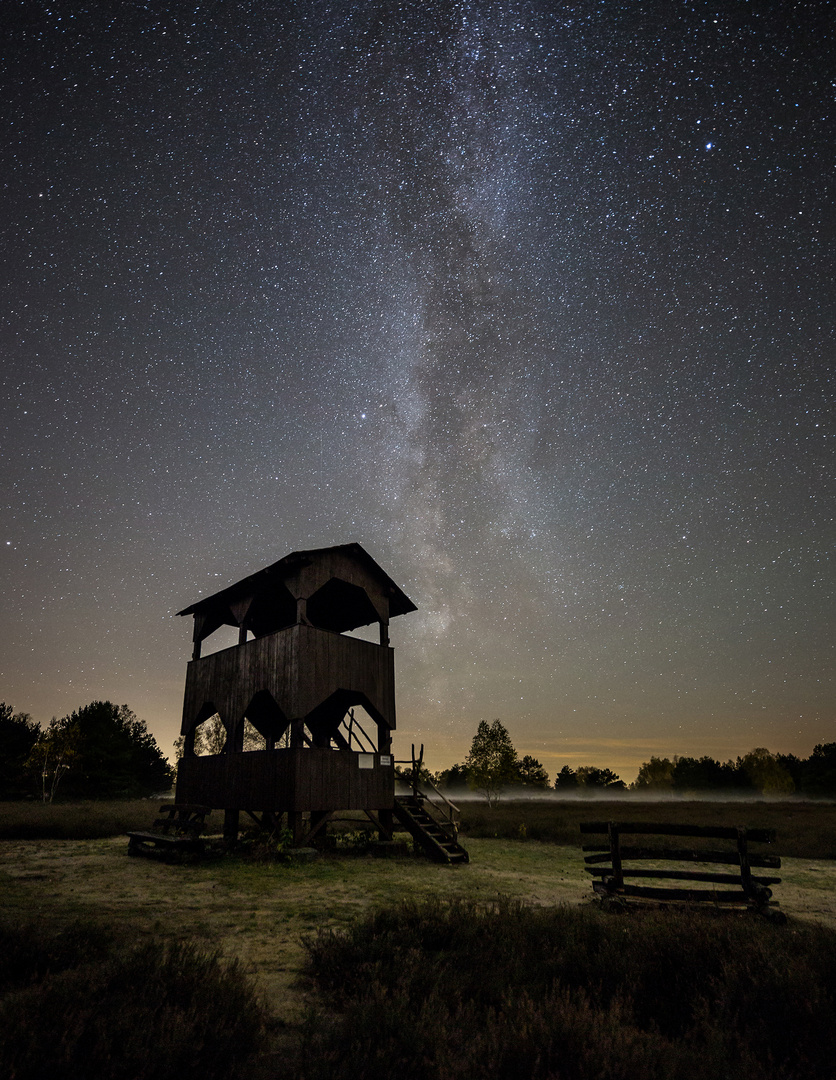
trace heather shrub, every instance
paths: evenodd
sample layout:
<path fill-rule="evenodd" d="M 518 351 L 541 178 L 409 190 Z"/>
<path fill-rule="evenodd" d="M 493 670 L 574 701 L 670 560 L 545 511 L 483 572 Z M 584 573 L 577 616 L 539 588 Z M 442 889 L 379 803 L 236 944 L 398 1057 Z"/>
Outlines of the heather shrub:
<path fill-rule="evenodd" d="M 149 942 L 124 950 L 103 931 L 77 926 L 52 935 L 35 927 L 22 928 L 0 927 L 0 1031 L 0 1075 L 22 1080 L 59 1077 L 63 1080 L 208 1080 L 237 1076 L 263 1041 L 267 1015 L 238 966 L 188 944 Z"/>
<path fill-rule="evenodd" d="M 298 1059 L 282 1074 L 311 1080 L 351 1078 L 415 1080 L 501 1080 L 523 1076 L 536 1080 L 632 1080 L 636 1077 L 673 1080 L 702 1080 L 706 1076 L 734 1076 L 736 1080 L 830 1080 L 836 1045 L 836 933 L 817 927 L 778 927 L 749 915 L 675 910 L 610 914 L 590 908 L 533 909 L 505 902 L 486 907 L 466 902 L 420 906 L 408 903 L 377 914 L 342 933 L 324 932 L 308 940 L 308 977 L 324 997 L 324 1005 L 311 1014 L 302 1037 Z"/>

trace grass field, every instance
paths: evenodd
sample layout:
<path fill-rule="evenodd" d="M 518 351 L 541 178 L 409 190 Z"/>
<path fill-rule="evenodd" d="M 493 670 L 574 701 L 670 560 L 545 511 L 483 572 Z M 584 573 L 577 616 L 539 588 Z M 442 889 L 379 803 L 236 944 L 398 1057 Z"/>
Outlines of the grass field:
<path fill-rule="evenodd" d="M 782 855 L 804 858 L 836 859 L 836 803 L 797 800 L 775 801 L 763 799 L 724 801 L 672 799 L 645 801 L 629 796 L 609 800 L 599 799 L 504 799 L 493 809 L 482 800 L 469 798 L 461 803 L 463 838 L 533 840 L 572 846 L 579 844 L 579 823 L 588 820 L 683 821 L 704 824 L 734 824 L 776 829 L 779 850 Z M 160 800 L 66 803 L 0 802 L 0 839 L 90 839 L 124 835 L 127 831 L 148 828 Z M 358 813 L 354 823 L 342 822 L 341 829 L 369 826 L 367 819 Z M 208 820 L 220 831 L 223 816 L 217 813 Z"/>
<path fill-rule="evenodd" d="M 671 799 L 645 802 L 630 796 L 608 800 L 601 799 L 501 801 L 497 807 L 491 809 L 483 802 L 468 801 L 461 804 L 464 835 L 468 837 L 493 837 L 522 838 L 568 845 L 578 844 L 580 822 L 587 821 L 685 822 L 706 825 L 743 825 L 777 830 L 777 852 L 792 857 L 826 859 L 836 859 L 836 804 L 798 800 L 774 801 L 765 799 L 722 801 Z"/>
<path fill-rule="evenodd" d="M 124 829 L 149 826 L 155 803 L 0 806 L 0 894 L 11 927 L 36 924 L 40 933 L 61 935 L 68 926 L 100 924 L 119 955 L 145 946 L 163 951 L 141 962 L 164 973 L 172 950 L 184 945 L 238 964 L 230 978 L 248 977 L 267 1003 L 273 1051 L 263 1052 L 243 1070 L 250 1077 L 409 1076 L 415 1039 L 432 1042 L 435 1032 L 482 1029 L 493 1033 L 493 1048 L 482 1044 L 477 1058 L 422 1053 L 426 1080 L 513 1075 L 513 1062 L 543 1045 L 542 1065 L 526 1065 L 532 1077 L 696 1076 L 695 1066 L 707 1053 L 717 1076 L 830 1077 L 813 1052 L 801 1072 L 789 1069 L 801 1050 L 771 1046 L 769 1062 L 759 1050 L 764 1033 L 735 997 L 746 976 L 723 965 L 680 1006 L 680 1027 L 660 1040 L 651 1036 L 653 1004 L 621 981 L 617 1001 L 596 984 L 596 957 L 634 937 L 630 955 L 656 955 L 672 934 L 689 956 L 722 956 L 735 949 L 747 960 L 749 984 L 757 988 L 764 963 L 760 943 L 775 941 L 767 991 L 778 1004 L 805 982 L 804 1010 L 819 1023 L 832 1007 L 833 989 L 813 960 L 821 955 L 836 972 L 836 863 L 832 859 L 836 807 L 824 803 L 640 803 L 630 799 L 607 803 L 503 802 L 494 811 L 479 803 L 463 804 L 463 838 L 472 855 L 468 867 L 440 867 L 413 856 L 381 860 L 344 847 L 311 863 L 293 865 L 237 856 L 176 866 L 127 856 Z M 735 917 L 695 924 L 676 914 L 666 929 L 646 915 L 627 921 L 592 910 L 590 885 L 580 850 L 579 821 L 603 818 L 718 822 L 777 828 L 784 882 L 774 890 L 790 920 L 786 929 Z M 572 962 L 589 972 L 583 994 L 565 971 L 553 970 L 549 995 L 522 977 L 548 942 L 560 937 L 588 942 Z M 507 994 L 476 999 L 467 988 L 447 996 L 474 998 L 451 1012 L 432 988 L 451 969 L 469 970 L 470 962 Z M 329 987 L 372 956 L 379 958 L 368 971 L 369 995 L 357 991 L 340 1000 Z M 500 951 L 485 952 L 485 939 L 498 935 L 530 943 L 532 959 L 521 965 Z M 731 1045 L 712 1010 L 715 999 L 736 1017 Z M 631 1064 L 632 1072 L 608 1072 L 606 1039 Z M 560 1072 L 557 1061 L 574 1045 L 572 1072 Z M 199 1027 L 185 1031 L 180 1017 L 177 1038 L 204 1039 Z M 438 925 L 462 912 L 462 921 L 439 935 Z M 564 1031 L 546 1054 L 545 1031 Z M 544 1002 L 521 1011 L 510 1000 Z M 787 957 L 795 950 L 802 959 L 792 972 Z M 563 1014 L 575 1018 L 570 1030 L 556 1021 Z M 529 1031 L 528 1043 L 516 1041 L 515 1031 Z M 208 965 L 221 984 L 226 970 Z M 585 1032 L 584 1043 L 572 1042 L 572 1031 Z M 382 1044 L 370 1036 L 374 1030 L 387 1033 Z M 167 1075 L 150 1062 L 147 1075 Z M 384 959 L 397 945 L 397 964 Z M 364 1032 L 348 1047 L 349 1031 Z M 470 938 L 460 928 L 471 923 L 476 928 Z M 762 1008 L 775 1010 L 759 991 Z"/>

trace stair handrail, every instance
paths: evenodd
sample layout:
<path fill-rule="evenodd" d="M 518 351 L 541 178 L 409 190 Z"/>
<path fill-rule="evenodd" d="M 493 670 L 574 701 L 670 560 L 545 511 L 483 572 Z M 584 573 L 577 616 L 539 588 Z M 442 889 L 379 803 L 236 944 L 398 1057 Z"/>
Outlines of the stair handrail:
<path fill-rule="evenodd" d="M 421 782 L 425 785 L 429 785 L 450 809 L 449 817 L 451 821 L 455 821 L 461 812 L 459 807 L 449 800 L 440 789 L 438 789 L 433 781 L 426 779 Z"/>
<path fill-rule="evenodd" d="M 420 778 L 420 771 L 423 761 L 424 746 L 421 744 L 419 756 L 415 757 L 415 744 L 411 749 L 412 754 L 411 759 L 398 760 L 393 763 L 399 765 L 411 764 L 412 768 L 411 782 L 413 797 L 425 802 L 444 819 L 438 824 L 446 824 L 452 828 L 457 837 L 459 829 L 460 808 L 450 801 L 430 778 Z M 446 810 L 437 804 L 431 795 L 426 792 L 427 787 L 431 788 L 445 804 Z"/>
<path fill-rule="evenodd" d="M 420 775 L 424 752 L 424 744 L 421 743 L 419 757 L 415 758 L 415 747 L 412 743 L 412 777 L 413 793 L 416 798 L 420 797 L 429 802 L 430 806 L 446 819 L 446 824 L 452 828 L 456 837 L 458 833 L 459 825 L 457 817 L 460 813 L 459 809 L 444 796 L 431 779 L 427 778 L 422 779 Z M 421 789 L 421 785 L 431 787 L 449 808 L 446 814 L 443 808 L 436 805 L 431 796 Z"/>

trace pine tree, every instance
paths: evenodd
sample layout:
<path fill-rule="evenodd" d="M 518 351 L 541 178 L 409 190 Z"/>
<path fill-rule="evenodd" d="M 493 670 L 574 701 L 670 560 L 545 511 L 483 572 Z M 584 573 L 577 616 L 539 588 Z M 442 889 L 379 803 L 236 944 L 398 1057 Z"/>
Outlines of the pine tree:
<path fill-rule="evenodd" d="M 26 762 L 40 734 L 40 727 L 27 713 L 17 712 L 3 701 L 0 705 L 0 799 L 9 799 L 23 797 L 31 792 L 31 780 L 26 768 Z"/>
<path fill-rule="evenodd" d="M 564 765 L 558 773 L 555 778 L 554 786 L 556 790 L 576 790 L 578 787 L 578 780 L 577 773 L 571 769 L 569 765 Z"/>
<path fill-rule="evenodd" d="M 526 755 L 518 762 L 518 780 L 524 787 L 549 788 L 549 775 L 539 760 L 530 755 Z"/>

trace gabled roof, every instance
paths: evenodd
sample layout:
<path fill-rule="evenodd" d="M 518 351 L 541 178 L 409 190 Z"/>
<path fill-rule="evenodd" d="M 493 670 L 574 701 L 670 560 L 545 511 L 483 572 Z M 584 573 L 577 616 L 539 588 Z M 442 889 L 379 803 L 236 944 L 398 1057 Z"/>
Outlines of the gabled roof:
<path fill-rule="evenodd" d="M 179 611 L 179 616 L 207 614 L 222 605 L 228 605 L 247 596 L 255 595 L 288 578 L 300 567 L 332 554 L 339 553 L 361 565 L 379 581 L 382 589 L 389 598 L 389 608 L 390 618 L 417 610 L 416 606 L 359 543 L 349 543 L 330 547 L 293 552 L 276 562 Z"/>

